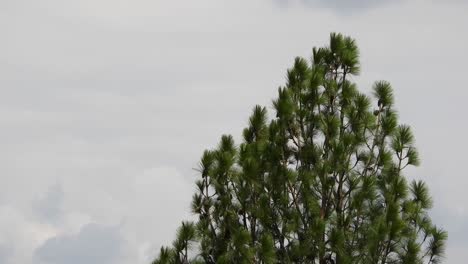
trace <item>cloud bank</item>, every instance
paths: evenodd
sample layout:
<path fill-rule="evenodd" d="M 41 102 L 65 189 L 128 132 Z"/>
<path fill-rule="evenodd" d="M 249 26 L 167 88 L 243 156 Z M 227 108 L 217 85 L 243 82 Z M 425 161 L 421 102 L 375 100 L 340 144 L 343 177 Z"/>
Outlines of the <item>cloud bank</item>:
<path fill-rule="evenodd" d="M 190 205 L 198 160 L 204 149 L 214 147 L 223 133 L 232 133 L 238 140 L 252 107 L 257 103 L 269 107 L 295 56 L 310 57 L 312 47 L 326 44 L 330 31 L 338 31 L 355 37 L 361 50 L 362 76 L 354 78 L 360 88 L 368 92 L 373 81 L 383 79 L 390 81 L 395 89 L 396 102 L 402 121 L 413 127 L 423 163 L 407 175 L 427 181 L 435 200 L 434 220 L 450 232 L 446 263 L 460 263 L 467 258 L 464 241 L 457 233 L 463 233 L 468 226 L 465 170 L 468 126 L 462 108 L 468 95 L 465 86 L 464 61 L 468 60 L 465 49 L 468 44 L 466 3 L 454 1 L 386 1 L 379 5 L 366 1 L 347 1 L 350 10 L 360 8 L 366 11 L 346 11 L 340 1 L 297 1 L 282 5 L 270 0 L 258 1 L 192 1 L 106 0 L 58 1 L 7 0 L 0 11 L 0 91 L 0 262 L 8 264 L 66 263 L 75 256 L 82 263 L 149 263 L 162 245 L 170 243 L 180 222 L 191 218 Z"/>

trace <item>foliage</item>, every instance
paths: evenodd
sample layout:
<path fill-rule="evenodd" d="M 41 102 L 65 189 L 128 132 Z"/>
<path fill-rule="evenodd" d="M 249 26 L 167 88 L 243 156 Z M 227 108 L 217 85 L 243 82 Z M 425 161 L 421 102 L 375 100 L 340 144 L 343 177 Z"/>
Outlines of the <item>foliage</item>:
<path fill-rule="evenodd" d="M 160 255 L 153 263 L 353 263 L 440 263 L 448 233 L 432 224 L 428 212 L 432 203 L 427 187 L 422 181 L 407 182 L 402 172 L 406 167 L 419 165 L 418 153 L 414 145 L 414 138 L 408 126 L 398 124 L 391 85 L 385 81 L 377 81 L 373 87 L 373 99 L 359 92 L 351 78 L 360 72 L 358 47 L 352 38 L 332 33 L 328 47 L 314 48 L 311 63 L 302 58 L 296 58 L 293 67 L 287 71 L 287 84 L 278 89 L 278 98 L 272 102 L 277 116 L 272 120 L 268 120 L 266 107 L 255 106 L 247 128 L 243 132 L 243 142 L 237 147 L 230 135 L 222 135 L 218 148 L 204 152 L 200 162 L 200 178 L 196 184 L 199 190 L 193 195 L 192 210 L 199 217 L 196 223 L 183 222 L 172 248 L 162 248 Z"/>

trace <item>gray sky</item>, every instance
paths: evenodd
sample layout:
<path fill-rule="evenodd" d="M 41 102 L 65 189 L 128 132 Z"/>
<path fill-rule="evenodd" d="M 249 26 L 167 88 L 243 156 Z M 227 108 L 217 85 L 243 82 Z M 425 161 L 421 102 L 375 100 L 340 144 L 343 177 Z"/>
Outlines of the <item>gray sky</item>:
<path fill-rule="evenodd" d="M 422 160 L 421 167 L 408 171 L 409 177 L 423 178 L 428 184 L 436 202 L 432 214 L 436 223 L 448 229 L 449 237 L 446 264 L 463 263 L 468 257 L 468 206 L 466 166 L 468 162 L 468 125 L 466 121 L 468 91 L 465 84 L 468 56 L 468 3 L 463 1 L 421 0 L 354 1 L 296 0 L 221 1 L 89 0 L 74 1 L 54 0 L 3 0 L 0 6 L 0 193 L 0 264 L 115 264 L 146 263 L 153 258 L 161 245 L 170 243 L 181 220 L 190 218 L 189 206 L 196 176 L 193 170 L 203 150 L 215 146 L 222 133 L 231 133 L 238 139 L 254 104 L 269 106 L 295 56 L 310 57 L 312 47 L 326 44 L 331 31 L 342 32 L 356 38 L 361 50 L 362 74 L 355 78 L 361 89 L 368 92 L 373 81 L 383 79 L 390 81 L 394 88 L 401 121 L 413 127 Z"/>

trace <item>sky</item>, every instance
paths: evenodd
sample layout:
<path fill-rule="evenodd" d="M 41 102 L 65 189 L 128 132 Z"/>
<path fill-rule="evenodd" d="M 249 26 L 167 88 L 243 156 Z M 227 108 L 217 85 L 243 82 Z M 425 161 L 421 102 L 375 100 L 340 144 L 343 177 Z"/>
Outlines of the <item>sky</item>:
<path fill-rule="evenodd" d="M 0 8 L 0 264 L 147 264 L 156 256 L 160 246 L 171 243 L 180 221 L 191 218 L 190 203 L 197 176 L 196 167 L 203 150 L 215 147 L 222 134 L 231 134 L 238 140 L 254 105 L 264 105 L 271 111 L 277 88 L 285 83 L 286 72 L 296 56 L 310 58 L 313 46 L 326 46 L 330 32 L 340 32 L 355 38 L 360 48 L 362 73 L 353 79 L 362 91 L 370 94 L 372 82 L 385 79 L 393 84 L 400 121 L 412 126 L 422 161 L 421 166 L 407 171 L 408 177 L 426 180 L 435 201 L 431 214 L 435 222 L 449 232 L 445 264 L 463 263 L 468 257 L 468 198 L 466 194 L 468 155 L 468 125 L 466 121 L 468 41 L 468 2 L 452 0 L 331 0 L 235 0 L 162 1 L 154 0 L 1 0 Z"/>

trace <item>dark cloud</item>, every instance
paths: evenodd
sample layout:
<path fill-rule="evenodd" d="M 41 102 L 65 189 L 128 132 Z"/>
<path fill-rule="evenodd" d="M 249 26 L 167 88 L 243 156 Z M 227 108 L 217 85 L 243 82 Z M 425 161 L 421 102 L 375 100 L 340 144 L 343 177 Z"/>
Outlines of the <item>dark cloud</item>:
<path fill-rule="evenodd" d="M 109 227 L 96 224 L 88 224 L 82 228 L 78 234 L 74 235 L 69 235 L 57 236 L 49 239 L 35 251 L 35 257 L 39 263 L 48 264 L 117 264 L 124 249 L 125 242 L 120 233 L 120 229 L 113 227 Z"/>

